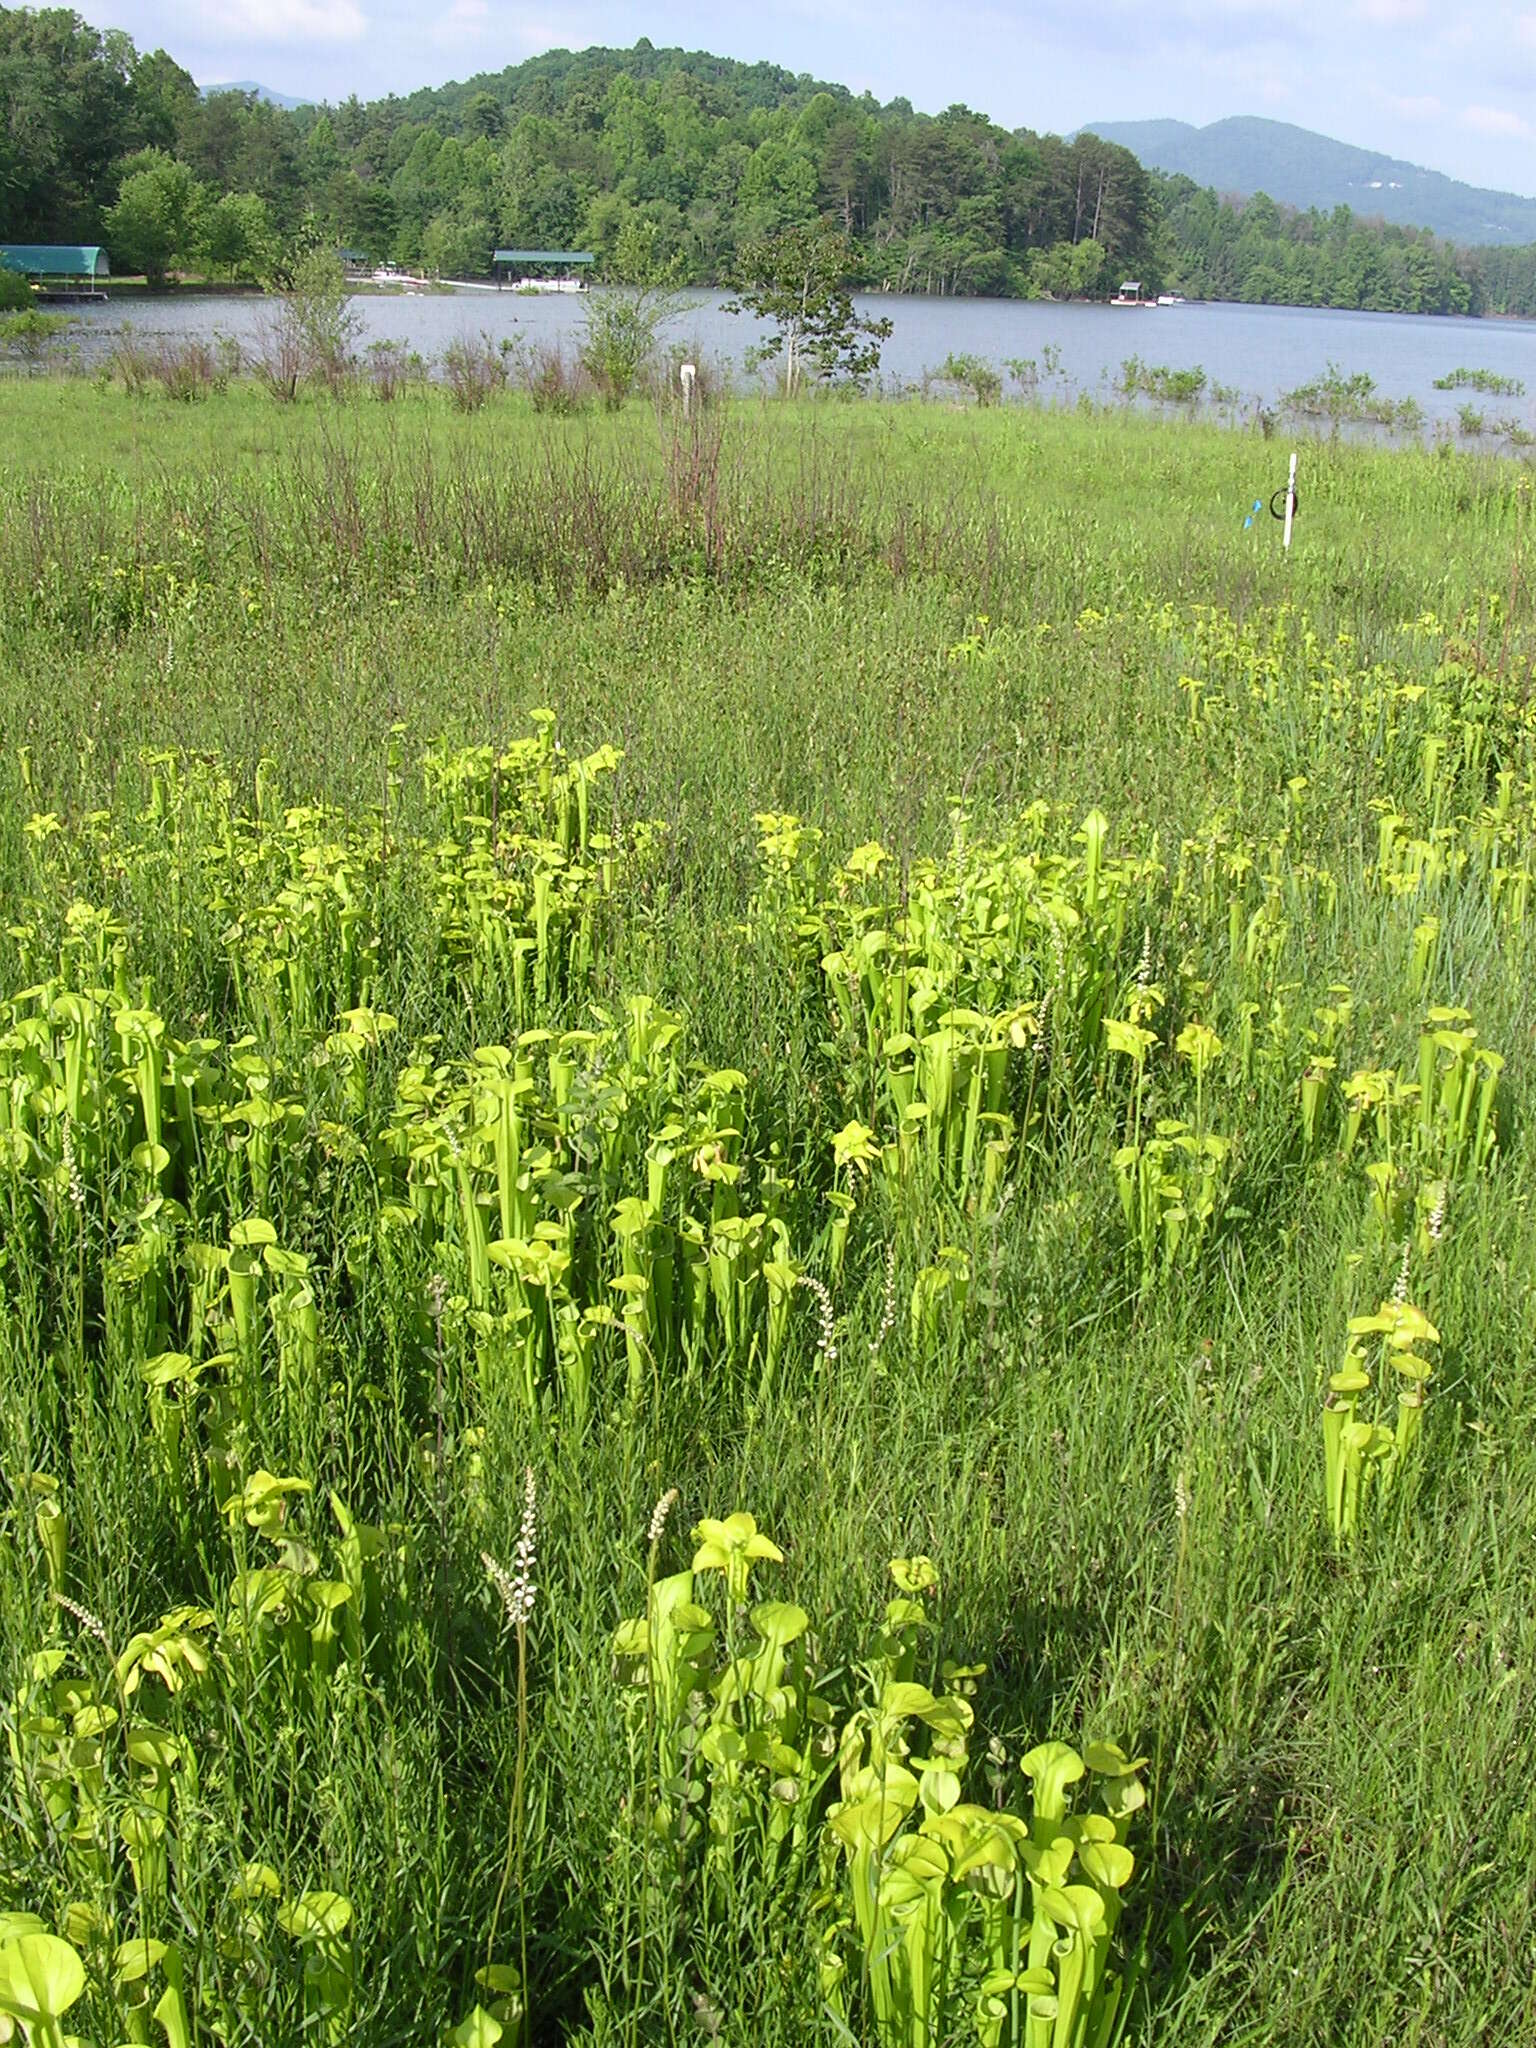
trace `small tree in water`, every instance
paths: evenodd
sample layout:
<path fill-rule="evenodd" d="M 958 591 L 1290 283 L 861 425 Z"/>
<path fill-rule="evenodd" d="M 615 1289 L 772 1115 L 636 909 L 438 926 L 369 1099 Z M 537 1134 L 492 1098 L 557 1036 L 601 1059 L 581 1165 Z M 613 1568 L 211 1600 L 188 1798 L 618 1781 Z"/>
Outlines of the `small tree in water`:
<path fill-rule="evenodd" d="M 23 364 L 30 375 L 41 369 L 52 344 L 69 324 L 64 316 L 46 314 L 33 308 L 0 317 L 0 353 Z"/>
<path fill-rule="evenodd" d="M 303 250 L 293 265 L 290 285 L 285 297 L 284 314 L 294 329 L 308 376 L 334 390 L 343 384 L 353 365 L 362 321 L 352 309 L 344 271 L 338 253 L 332 248 L 316 245 Z"/>
<path fill-rule="evenodd" d="M 607 409 L 620 408 L 654 355 L 661 332 L 683 310 L 679 291 L 683 268 L 680 255 L 664 261 L 657 253 L 658 224 L 635 220 L 624 225 L 608 268 L 612 282 L 587 296 L 581 363 L 601 391 Z"/>
<path fill-rule="evenodd" d="M 741 281 L 738 295 L 724 310 L 736 313 L 747 311 L 773 324 L 777 332 L 748 352 L 753 365 L 784 355 L 786 396 L 794 397 L 808 362 L 814 375 L 862 381 L 878 370 L 881 343 L 893 331 L 889 319 L 871 319 L 857 314 L 844 280 L 853 260 L 850 245 L 842 234 L 825 222 L 791 229 L 743 246 L 738 265 Z"/>
<path fill-rule="evenodd" d="M 356 348 L 362 321 L 352 308 L 343 267 L 335 250 L 307 237 L 302 239 L 280 279 L 277 312 L 259 323 L 255 369 L 274 396 L 292 401 L 302 379 L 321 384 L 339 394 L 356 365 Z"/>

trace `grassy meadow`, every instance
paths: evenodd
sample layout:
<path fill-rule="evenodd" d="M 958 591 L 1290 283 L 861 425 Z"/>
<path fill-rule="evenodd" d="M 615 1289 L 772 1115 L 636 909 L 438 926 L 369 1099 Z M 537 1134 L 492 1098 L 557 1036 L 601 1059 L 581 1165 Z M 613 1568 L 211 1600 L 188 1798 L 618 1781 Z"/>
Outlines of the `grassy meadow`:
<path fill-rule="evenodd" d="M 462 418 L 436 393 L 280 406 L 241 384 L 197 406 L 47 377 L 8 384 L 0 498 L 0 2011 L 29 2042 L 615 2044 L 981 2048 L 1463 2048 L 1536 2034 L 1533 1167 L 1536 761 L 1528 471 L 1456 450 L 1305 443 L 1295 548 L 1243 514 L 1286 476 L 1278 441 L 1129 411 L 750 402 L 549 419 L 510 395 Z"/>

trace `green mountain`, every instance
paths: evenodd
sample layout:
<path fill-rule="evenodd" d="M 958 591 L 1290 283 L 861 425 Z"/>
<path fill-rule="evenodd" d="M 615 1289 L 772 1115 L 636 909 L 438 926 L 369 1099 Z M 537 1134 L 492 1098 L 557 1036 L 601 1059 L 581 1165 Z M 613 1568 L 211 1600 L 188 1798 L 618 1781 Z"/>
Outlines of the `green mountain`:
<path fill-rule="evenodd" d="M 1145 164 L 1233 195 L 1263 192 L 1282 204 L 1327 212 L 1343 204 L 1363 218 L 1377 217 L 1400 226 L 1426 227 L 1463 245 L 1510 245 L 1536 241 L 1536 199 L 1471 186 L 1422 167 L 1344 143 L 1288 123 L 1240 115 L 1199 128 L 1174 120 L 1088 123 L 1086 130 L 1131 150 Z"/>

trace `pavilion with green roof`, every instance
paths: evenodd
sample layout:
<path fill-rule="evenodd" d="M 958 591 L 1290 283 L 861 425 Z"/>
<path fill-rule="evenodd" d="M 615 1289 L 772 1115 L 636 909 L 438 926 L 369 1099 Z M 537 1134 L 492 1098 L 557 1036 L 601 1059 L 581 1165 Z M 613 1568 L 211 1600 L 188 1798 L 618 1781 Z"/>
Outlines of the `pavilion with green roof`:
<path fill-rule="evenodd" d="M 56 245 L 0 244 L 0 266 L 25 277 L 43 296 L 104 297 L 99 287 L 111 275 L 106 250 L 98 245 Z"/>
<path fill-rule="evenodd" d="M 593 264 L 595 260 L 594 252 L 573 250 L 497 249 L 493 251 L 493 272 L 499 282 L 557 273 L 569 278 L 576 272 Z"/>

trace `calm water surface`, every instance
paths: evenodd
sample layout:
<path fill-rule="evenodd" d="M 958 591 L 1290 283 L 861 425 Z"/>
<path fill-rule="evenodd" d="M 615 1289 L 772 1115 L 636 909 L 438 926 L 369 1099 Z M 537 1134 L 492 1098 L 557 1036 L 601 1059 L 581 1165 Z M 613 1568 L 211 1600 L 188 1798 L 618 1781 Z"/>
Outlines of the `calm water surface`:
<path fill-rule="evenodd" d="M 994 299 L 940 299 L 891 295 L 858 300 L 861 310 L 890 318 L 894 330 L 882 353 L 881 379 L 889 390 L 918 384 L 952 352 L 982 357 L 1000 368 L 1011 358 L 1033 359 L 1042 366 L 1043 396 L 1109 395 L 1127 356 L 1174 368 L 1203 367 L 1210 381 L 1234 388 L 1246 402 L 1267 403 L 1335 365 L 1346 375 L 1365 370 L 1385 397 L 1417 399 L 1430 421 L 1453 421 L 1462 402 L 1531 424 L 1536 396 L 1536 322 L 1477 320 L 1211 303 L 1149 310 Z M 452 340 L 484 331 L 494 337 L 519 336 L 532 345 L 579 339 L 584 303 L 578 296 L 525 297 L 514 293 L 462 288 L 446 295 L 359 296 L 354 302 L 364 341 L 392 339 L 435 359 Z M 73 337 L 76 353 L 90 362 L 104 358 L 118 334 L 227 336 L 253 342 L 264 314 L 261 300 L 235 297 L 119 302 L 80 310 Z M 749 317 L 726 314 L 722 294 L 689 293 L 684 313 L 668 335 L 672 345 L 739 373 L 744 351 L 762 331 Z M 1534 396 L 1516 399 L 1434 390 L 1434 378 L 1464 365 L 1526 382 Z M 1059 375 L 1043 376 L 1046 350 L 1059 352 Z"/>

